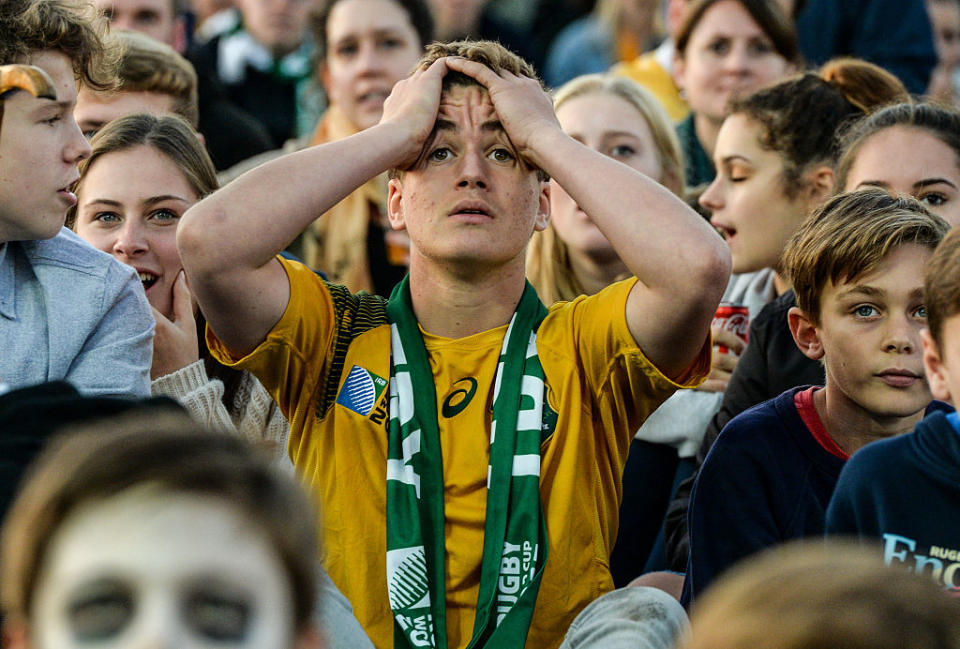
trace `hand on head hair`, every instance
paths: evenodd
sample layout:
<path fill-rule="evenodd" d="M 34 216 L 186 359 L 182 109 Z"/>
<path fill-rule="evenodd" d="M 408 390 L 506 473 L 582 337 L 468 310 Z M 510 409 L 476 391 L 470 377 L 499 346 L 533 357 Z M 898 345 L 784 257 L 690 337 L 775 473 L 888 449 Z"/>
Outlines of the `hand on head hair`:
<path fill-rule="evenodd" d="M 172 319 L 169 319 L 154 308 L 153 312 L 156 324 L 153 347 L 153 359 L 151 369 L 151 379 L 154 380 L 183 368 L 199 359 L 199 343 L 196 328 L 196 322 L 193 310 L 192 295 L 187 285 L 184 271 L 181 271 L 173 286 Z"/>
<path fill-rule="evenodd" d="M 395 166 L 402 169 L 409 167 L 417 160 L 426 141 L 433 129 L 438 113 L 443 78 L 447 72 L 446 59 L 442 57 L 426 68 L 419 68 L 409 77 L 396 83 L 385 102 L 380 125 L 391 124 L 400 128 L 407 143 L 402 161 Z"/>
<path fill-rule="evenodd" d="M 508 136 L 520 155 L 536 166 L 542 167 L 536 144 L 538 138 L 547 133 L 563 133 L 553 108 L 553 102 L 537 80 L 517 75 L 507 71 L 498 74 L 485 65 L 462 58 L 452 57 L 447 60 L 447 67 L 475 79 L 486 88 L 499 118 Z"/>

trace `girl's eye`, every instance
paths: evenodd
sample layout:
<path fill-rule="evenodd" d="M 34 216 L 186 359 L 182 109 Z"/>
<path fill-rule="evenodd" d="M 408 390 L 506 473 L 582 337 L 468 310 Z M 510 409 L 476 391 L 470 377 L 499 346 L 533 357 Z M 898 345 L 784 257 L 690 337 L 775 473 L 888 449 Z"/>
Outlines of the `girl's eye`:
<path fill-rule="evenodd" d="M 162 222 L 176 222 L 180 217 L 180 215 L 169 209 L 161 209 L 154 212 L 150 215 L 152 219 Z"/>
<path fill-rule="evenodd" d="M 514 156 L 507 150 L 502 148 L 498 148 L 491 152 L 490 157 L 494 160 L 498 162 L 509 162 L 513 160 Z"/>
<path fill-rule="evenodd" d="M 395 38 L 387 38 L 381 41 L 382 46 L 389 49 L 393 49 L 403 47 L 404 43 L 401 39 Z"/>
<path fill-rule="evenodd" d="M 624 158 L 633 156 L 637 153 L 635 148 L 629 145 L 622 144 L 614 146 L 611 150 L 610 156 L 616 158 Z"/>
<path fill-rule="evenodd" d="M 924 203 L 931 206 L 939 206 L 945 204 L 948 200 L 946 196 L 938 192 L 931 192 L 917 198 Z"/>
<path fill-rule="evenodd" d="M 94 215 L 93 220 L 104 223 L 117 223 L 121 221 L 120 217 L 116 213 L 110 212 L 99 212 Z"/>
<path fill-rule="evenodd" d="M 358 46 L 353 43 L 345 43 L 340 45 L 335 48 L 335 53 L 339 56 L 345 58 L 349 57 L 353 55 L 357 52 Z"/>
<path fill-rule="evenodd" d="M 708 50 L 713 53 L 719 55 L 723 55 L 727 53 L 730 48 L 730 42 L 726 39 L 719 39 L 711 42 L 708 46 Z"/>
<path fill-rule="evenodd" d="M 764 41 L 756 41 L 749 44 L 748 52 L 755 55 L 762 55 L 770 53 L 772 50 L 771 44 Z"/>
<path fill-rule="evenodd" d="M 451 153 L 449 149 L 445 147 L 442 147 L 437 149 L 430 153 L 429 158 L 431 161 L 440 162 L 447 160 Z"/>
<path fill-rule="evenodd" d="M 867 318 L 872 317 L 879 314 L 878 310 L 874 306 L 870 305 L 859 305 L 853 309 L 853 313 L 858 317 Z"/>

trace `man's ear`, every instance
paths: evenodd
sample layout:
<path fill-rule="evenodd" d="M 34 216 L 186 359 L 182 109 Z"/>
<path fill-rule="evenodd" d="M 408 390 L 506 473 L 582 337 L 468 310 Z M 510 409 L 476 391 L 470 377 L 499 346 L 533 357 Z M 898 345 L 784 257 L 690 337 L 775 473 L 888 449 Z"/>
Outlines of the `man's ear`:
<path fill-rule="evenodd" d="M 406 229 L 405 220 L 402 205 L 402 181 L 398 178 L 391 178 L 388 184 L 388 196 L 387 205 L 388 217 L 391 227 L 396 230 L 402 230 Z"/>
<path fill-rule="evenodd" d="M 542 231 L 548 226 L 551 214 L 550 201 L 551 186 L 549 181 L 540 181 L 540 191 L 538 199 L 538 210 L 534 226 L 534 231 Z"/>
<path fill-rule="evenodd" d="M 930 334 L 929 329 L 925 328 L 921 331 L 923 351 L 923 360 L 929 388 L 934 398 L 943 401 L 950 401 L 952 397 L 949 389 L 949 385 L 946 379 L 946 374 L 939 347 Z"/>
<path fill-rule="evenodd" d="M 835 174 L 833 168 L 826 165 L 820 165 L 810 170 L 807 174 L 808 205 L 810 209 L 807 212 L 811 212 L 834 194 Z"/>
<path fill-rule="evenodd" d="M 824 348 L 817 327 L 804 311 L 796 307 L 792 307 L 788 312 L 788 323 L 793 339 L 803 354 L 812 360 L 820 360 L 824 355 Z"/>

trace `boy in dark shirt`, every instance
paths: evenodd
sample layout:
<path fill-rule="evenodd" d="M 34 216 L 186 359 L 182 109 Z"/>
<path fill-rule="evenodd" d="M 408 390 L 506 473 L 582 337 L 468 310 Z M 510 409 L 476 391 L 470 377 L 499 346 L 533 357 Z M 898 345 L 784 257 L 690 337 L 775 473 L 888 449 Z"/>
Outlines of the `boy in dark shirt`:
<path fill-rule="evenodd" d="M 960 592 L 960 481 L 960 421 L 956 413 L 933 412 L 917 424 L 912 434 L 880 442 L 858 453 L 843 470 L 827 512 L 827 534 L 855 534 L 866 539 L 882 539 L 883 556 L 886 564 L 901 565 L 920 574 L 927 574 L 947 588 Z M 949 400 L 960 393 L 960 231 L 954 229 L 936 250 L 927 269 L 924 296 L 928 317 L 928 329 L 923 331 L 923 359 L 931 392 L 936 399 Z"/>
<path fill-rule="evenodd" d="M 794 342 L 808 358 L 824 362 L 826 386 L 794 388 L 739 415 L 726 426 L 706 458 L 693 490 L 689 519 L 691 550 L 683 593 L 686 605 L 725 569 L 754 552 L 792 538 L 822 535 L 826 508 L 840 472 L 850 453 L 871 441 L 905 433 L 919 421 L 931 397 L 923 371 L 920 330 L 927 325 L 922 295 L 924 266 L 949 226 L 913 199 L 894 197 L 876 189 L 835 196 L 805 222 L 788 243 L 783 256 L 784 270 L 795 291 L 798 305 L 787 312 Z"/>

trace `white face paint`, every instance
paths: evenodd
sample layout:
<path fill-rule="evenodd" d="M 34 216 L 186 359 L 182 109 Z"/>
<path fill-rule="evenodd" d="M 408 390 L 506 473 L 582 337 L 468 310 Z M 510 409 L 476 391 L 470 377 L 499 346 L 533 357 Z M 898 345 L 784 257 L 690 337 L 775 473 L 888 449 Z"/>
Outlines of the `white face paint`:
<path fill-rule="evenodd" d="M 63 523 L 52 537 L 36 587 L 30 626 L 31 646 L 35 649 L 145 649 L 149 648 L 192 649 L 281 649 L 294 647 L 293 606 L 290 584 L 279 557 L 264 534 L 245 521 L 241 512 L 223 501 L 210 497 L 140 488 L 78 508 Z"/>

